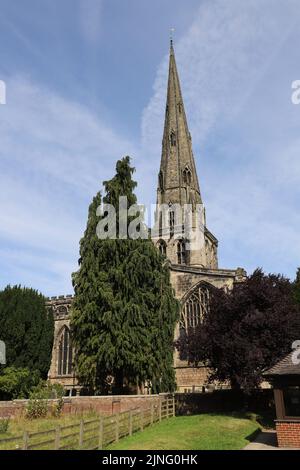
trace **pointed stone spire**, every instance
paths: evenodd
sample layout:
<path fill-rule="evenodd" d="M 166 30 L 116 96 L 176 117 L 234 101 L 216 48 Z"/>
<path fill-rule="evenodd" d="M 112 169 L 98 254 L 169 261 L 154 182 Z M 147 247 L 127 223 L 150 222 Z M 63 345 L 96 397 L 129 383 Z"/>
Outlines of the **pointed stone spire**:
<path fill-rule="evenodd" d="M 192 149 L 192 145 L 190 133 L 188 127 L 177 69 L 172 38 L 170 44 L 169 70 L 166 107 L 161 162 L 158 183 L 158 191 L 157 204 L 177 203 L 181 204 L 194 203 L 194 204 L 201 203 L 201 198 L 197 174 Z"/>

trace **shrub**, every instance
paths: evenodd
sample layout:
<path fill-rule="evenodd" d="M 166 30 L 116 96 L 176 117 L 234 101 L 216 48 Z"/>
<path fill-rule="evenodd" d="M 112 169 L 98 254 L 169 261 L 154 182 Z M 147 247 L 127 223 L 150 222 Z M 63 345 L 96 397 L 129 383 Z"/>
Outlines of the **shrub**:
<path fill-rule="evenodd" d="M 8 418 L 2 418 L 4 419 L 0 419 L 0 433 L 6 433 L 8 431 L 10 419 Z"/>
<path fill-rule="evenodd" d="M 32 391 L 26 411 L 26 417 L 29 419 L 34 419 L 41 418 L 47 416 L 48 412 L 48 399 L 57 399 L 58 401 L 52 405 L 50 412 L 53 416 L 58 417 L 60 416 L 62 411 L 63 405 L 63 401 L 64 389 L 61 385 L 57 384 L 50 384 L 49 382 L 45 382 L 41 381 L 37 387 Z"/>
<path fill-rule="evenodd" d="M 29 419 L 34 419 L 46 417 L 48 410 L 48 402 L 47 400 L 36 397 L 32 397 L 29 401 L 26 411 L 26 417 Z"/>

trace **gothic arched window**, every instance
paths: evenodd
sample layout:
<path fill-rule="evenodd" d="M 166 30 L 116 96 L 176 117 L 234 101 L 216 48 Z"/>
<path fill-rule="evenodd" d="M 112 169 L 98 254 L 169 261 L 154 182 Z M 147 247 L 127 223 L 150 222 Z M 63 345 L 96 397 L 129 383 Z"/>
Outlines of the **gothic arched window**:
<path fill-rule="evenodd" d="M 72 346 L 70 336 L 70 331 L 68 327 L 64 326 L 60 334 L 58 341 L 58 375 L 70 375 L 72 372 Z"/>
<path fill-rule="evenodd" d="M 175 130 L 172 130 L 170 136 L 171 147 L 172 146 L 176 146 L 176 135 L 174 131 Z"/>
<path fill-rule="evenodd" d="M 173 236 L 174 232 L 175 220 L 175 214 L 174 210 L 169 210 L 169 224 L 170 236 Z"/>
<path fill-rule="evenodd" d="M 164 240 L 160 240 L 158 244 L 158 248 L 160 252 L 163 256 L 166 256 L 166 242 Z"/>
<path fill-rule="evenodd" d="M 183 180 L 184 184 L 190 185 L 191 183 L 191 172 L 189 168 L 188 167 L 184 167 L 186 168 L 183 171 Z"/>
<path fill-rule="evenodd" d="M 202 321 L 205 314 L 207 314 L 209 307 L 209 288 L 204 284 L 200 284 L 195 287 L 190 294 L 186 299 L 183 304 L 181 313 L 180 324 L 180 330 L 184 330 L 187 332 L 189 329 L 197 327 Z"/>
<path fill-rule="evenodd" d="M 186 244 L 184 240 L 179 240 L 177 244 L 177 260 L 178 264 L 187 264 L 187 257 Z"/>

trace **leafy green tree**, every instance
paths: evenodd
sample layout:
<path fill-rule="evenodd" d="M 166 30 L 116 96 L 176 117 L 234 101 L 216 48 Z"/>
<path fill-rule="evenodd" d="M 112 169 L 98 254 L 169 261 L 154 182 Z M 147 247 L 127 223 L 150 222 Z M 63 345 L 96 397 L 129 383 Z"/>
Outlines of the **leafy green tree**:
<path fill-rule="evenodd" d="M 54 322 L 52 312 L 47 310 L 44 296 L 33 289 L 16 286 L 7 286 L 4 290 L 0 292 L 0 339 L 4 341 L 6 345 L 6 358 L 8 367 L 13 366 L 17 368 L 26 368 L 32 371 L 38 371 L 42 378 L 46 378 L 50 364 L 54 330 Z"/>
<path fill-rule="evenodd" d="M 5 400 L 28 398 L 31 390 L 39 383 L 40 377 L 38 371 L 31 371 L 27 368 L 6 367 L 2 371 L 0 378 L 0 399 Z"/>
<path fill-rule="evenodd" d="M 75 291 L 71 320 L 72 334 L 76 352 L 76 369 L 81 383 L 98 393 L 107 390 L 107 378 L 114 378 L 114 391 L 120 393 L 124 392 L 124 384 L 139 386 L 146 381 L 150 381 L 154 391 L 171 391 L 176 387 L 173 366 L 173 336 L 178 313 L 178 306 L 170 283 L 169 270 L 165 259 L 154 246 L 150 239 L 99 239 L 95 231 L 99 220 L 103 220 L 106 214 L 99 217 L 96 213 L 101 203 L 101 196 L 99 192 L 90 204 L 86 231 L 80 242 L 80 251 L 79 270 L 73 274 L 73 283 Z M 128 156 L 117 162 L 115 176 L 109 181 L 104 182 L 105 192 L 104 203 L 111 204 L 118 209 L 120 196 L 127 196 L 128 206 L 137 202 L 133 191 L 136 185 L 132 178 L 133 169 Z M 118 235 L 120 223 L 125 221 L 117 210 L 116 222 Z M 133 219 L 128 216 L 127 227 Z"/>

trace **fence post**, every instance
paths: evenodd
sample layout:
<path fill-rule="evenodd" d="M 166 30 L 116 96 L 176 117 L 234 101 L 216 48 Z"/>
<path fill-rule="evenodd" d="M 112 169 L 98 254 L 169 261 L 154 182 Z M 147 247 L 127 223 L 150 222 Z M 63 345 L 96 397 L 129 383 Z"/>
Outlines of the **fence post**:
<path fill-rule="evenodd" d="M 84 422 L 82 418 L 80 422 L 79 437 L 79 447 L 80 449 L 83 445 L 84 428 Z"/>
<path fill-rule="evenodd" d="M 133 413 L 131 409 L 129 412 L 129 436 L 132 436 L 133 430 Z"/>
<path fill-rule="evenodd" d="M 159 398 L 159 422 L 161 422 L 162 418 L 162 401 L 160 396 Z"/>
<path fill-rule="evenodd" d="M 23 438 L 23 450 L 27 450 L 28 449 L 29 439 L 29 435 L 28 431 L 24 431 Z"/>
<path fill-rule="evenodd" d="M 59 424 L 56 428 L 55 435 L 55 450 L 59 450 L 60 444 L 60 434 L 61 430 Z"/>
<path fill-rule="evenodd" d="M 151 406 L 151 425 L 153 425 L 154 419 L 154 406 L 152 401 Z"/>
<path fill-rule="evenodd" d="M 167 398 L 166 401 L 166 417 L 169 418 L 169 398 Z"/>
<path fill-rule="evenodd" d="M 119 413 L 117 413 L 116 416 L 115 420 L 116 419 L 115 425 L 116 423 L 115 434 L 115 441 L 118 442 L 119 440 Z"/>
<path fill-rule="evenodd" d="M 143 431 L 144 427 L 144 410 L 142 410 L 144 409 L 140 410 L 140 430 Z"/>
<path fill-rule="evenodd" d="M 175 396 L 173 393 L 173 400 L 172 398 L 173 402 L 172 400 L 173 410 L 173 414 L 172 412 L 174 418 L 176 414 L 175 405 Z"/>
<path fill-rule="evenodd" d="M 167 400 L 167 407 L 168 411 L 167 414 L 167 418 L 169 418 L 171 416 L 172 412 L 172 400 L 173 399 L 169 398 Z"/>
<path fill-rule="evenodd" d="M 103 446 L 103 417 L 100 417 L 99 426 L 99 437 L 98 446 L 98 450 L 102 450 Z"/>

